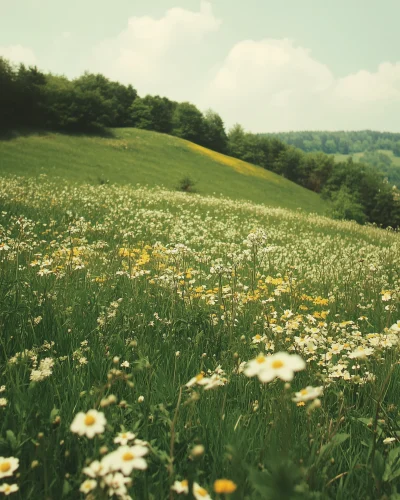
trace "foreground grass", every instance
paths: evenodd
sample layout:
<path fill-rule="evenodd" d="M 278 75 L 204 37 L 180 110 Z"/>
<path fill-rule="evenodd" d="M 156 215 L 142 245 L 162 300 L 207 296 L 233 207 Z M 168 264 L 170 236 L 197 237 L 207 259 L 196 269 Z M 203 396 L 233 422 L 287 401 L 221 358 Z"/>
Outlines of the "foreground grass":
<path fill-rule="evenodd" d="M 399 282 L 400 239 L 397 233 L 264 206 L 155 189 L 51 183 L 42 179 L 4 178 L 0 180 L 0 275 L 1 387 L 0 457 L 20 459 L 16 471 L 0 466 L 0 485 L 17 484 L 13 498 L 76 499 L 83 481 L 93 476 L 92 483 L 85 483 L 90 498 L 178 499 L 177 490 L 196 484 L 194 498 L 272 499 L 308 499 L 399 498 L 400 456 L 399 376 Z M 262 384 L 257 376 L 249 377 L 247 361 L 280 352 L 300 355 L 307 366 L 294 374 L 293 382 L 275 379 Z M 84 469 L 98 459 L 121 469 L 117 433 L 127 431 L 137 434 L 133 453 L 144 454 L 133 469 L 123 471 L 133 481 L 125 485 L 124 475 Z M 294 393 L 309 385 L 318 388 L 318 399 L 293 402 Z M 107 422 L 103 427 L 98 413 L 92 412 L 97 425 L 77 423 L 90 409 L 103 413 Z M 229 482 L 213 484 L 216 479 L 233 480 L 237 490 Z M 87 438 L 87 429 L 99 431 Z"/>
<path fill-rule="evenodd" d="M 97 184 L 106 182 L 123 184 L 162 185 L 173 190 L 184 177 L 189 177 L 196 182 L 195 188 L 201 195 L 223 195 L 238 200 L 243 199 L 272 206 L 295 209 L 299 208 L 307 212 L 326 213 L 327 205 L 317 194 L 262 168 L 209 150 L 175 137 L 136 129 L 112 129 L 110 137 L 80 136 L 73 136 L 51 133 L 35 133 L 10 140 L 0 140 L 0 174 L 26 175 L 36 177 L 41 174 L 46 174 L 52 177 L 57 176 L 73 181 Z"/>

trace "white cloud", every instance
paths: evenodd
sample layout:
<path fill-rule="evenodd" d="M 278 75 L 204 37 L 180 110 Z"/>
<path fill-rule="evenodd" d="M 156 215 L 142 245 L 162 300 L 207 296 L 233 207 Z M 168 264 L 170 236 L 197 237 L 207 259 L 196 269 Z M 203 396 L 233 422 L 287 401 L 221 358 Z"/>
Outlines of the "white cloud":
<path fill-rule="evenodd" d="M 364 128 L 399 129 L 398 119 L 400 108 L 400 64 L 382 63 L 375 72 L 362 71 L 337 79 L 327 66 L 313 58 L 309 50 L 298 46 L 289 39 L 266 39 L 259 41 L 248 40 L 237 43 L 231 50 L 214 75 L 203 96 L 202 101 L 218 110 L 229 125 L 239 121 L 248 129 L 254 131 L 321 129 L 357 129 Z"/>
<path fill-rule="evenodd" d="M 387 62 L 379 65 L 377 72 L 373 73 L 363 70 L 338 80 L 335 91 L 335 95 L 340 98 L 348 99 L 360 102 L 372 102 L 390 100 L 400 101 L 400 63 L 391 64 Z"/>
<path fill-rule="evenodd" d="M 331 90 L 335 82 L 334 77 L 327 66 L 315 60 L 307 49 L 296 46 L 291 39 L 265 39 L 260 41 L 247 40 L 237 43 L 231 50 L 207 88 L 204 98 L 224 116 L 228 124 L 238 121 L 250 130 L 259 131 L 294 128 L 303 124 L 306 115 L 308 122 L 317 122 L 320 117 L 320 108 L 326 96 Z"/>
<path fill-rule="evenodd" d="M 203 0 L 197 10 L 193 11 L 179 7 L 169 9 L 162 17 L 136 16 L 129 19 L 124 30 L 114 37 L 103 41 L 94 48 L 84 66 L 92 71 L 99 71 L 113 79 L 132 84 L 142 96 L 148 93 L 164 95 L 180 101 L 189 100 L 203 109 L 211 107 L 219 112 L 228 126 L 238 121 L 247 129 L 257 132 L 283 130 L 326 129 L 363 129 L 367 128 L 400 130 L 400 63 L 383 62 L 375 71 L 363 70 L 338 78 L 324 62 L 316 59 L 310 51 L 287 38 L 280 39 L 244 40 L 237 42 L 221 61 L 217 62 L 216 44 L 221 42 L 222 33 L 218 33 L 221 22 L 215 15 L 210 1 Z M 34 54 L 28 49 L 16 46 L 24 57 L 34 59 Z M 62 38 L 69 39 L 70 33 L 65 31 Z"/>
<path fill-rule="evenodd" d="M 23 63 L 27 65 L 33 65 L 37 64 L 37 60 L 35 55 L 32 49 L 28 47 L 25 47 L 21 45 L 12 45 L 10 46 L 0 46 L 0 55 L 9 60 L 13 63 Z"/>
<path fill-rule="evenodd" d="M 311 58 L 307 50 L 294 46 L 292 41 L 286 39 L 280 40 L 268 39 L 257 42 L 250 40 L 240 42 L 233 47 L 213 81 L 212 86 L 217 92 L 229 93 L 238 89 L 258 89 L 269 95 L 273 96 L 275 92 L 292 91 L 307 88 L 313 91 L 320 91 L 331 85 L 333 77 L 326 66 L 315 61 Z M 293 80 L 293 76 L 297 76 L 297 80 Z"/>
<path fill-rule="evenodd" d="M 169 10 L 159 20 L 147 16 L 130 18 L 127 27 L 115 38 L 103 41 L 94 51 L 97 68 L 113 78 L 132 83 L 143 93 L 152 93 L 156 92 L 180 98 L 179 91 L 184 92 L 190 89 L 199 74 L 199 61 L 202 51 L 202 44 L 206 35 L 219 30 L 220 22 L 214 15 L 211 4 L 202 0 L 199 11 L 195 12 L 176 7 Z"/>

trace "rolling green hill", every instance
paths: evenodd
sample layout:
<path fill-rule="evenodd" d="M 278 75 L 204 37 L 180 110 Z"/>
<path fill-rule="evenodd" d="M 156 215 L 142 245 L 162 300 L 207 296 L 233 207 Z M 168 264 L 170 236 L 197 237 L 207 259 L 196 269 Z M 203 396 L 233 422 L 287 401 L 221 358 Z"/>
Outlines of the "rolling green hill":
<path fill-rule="evenodd" d="M 324 201 L 318 195 L 295 184 L 265 169 L 215 152 L 176 137 L 130 128 L 113 129 L 109 137 L 67 135 L 56 133 L 35 133 L 0 141 L 0 175 L 9 174 L 32 176 L 45 174 L 52 178 L 61 177 L 75 182 L 92 183 L 142 184 L 152 186 L 161 185 L 174 190 L 181 179 L 188 176 L 196 182 L 195 189 L 202 195 L 222 194 L 233 199 L 245 199 L 253 202 L 293 209 L 302 209 L 308 212 L 324 213 L 327 207 Z"/>

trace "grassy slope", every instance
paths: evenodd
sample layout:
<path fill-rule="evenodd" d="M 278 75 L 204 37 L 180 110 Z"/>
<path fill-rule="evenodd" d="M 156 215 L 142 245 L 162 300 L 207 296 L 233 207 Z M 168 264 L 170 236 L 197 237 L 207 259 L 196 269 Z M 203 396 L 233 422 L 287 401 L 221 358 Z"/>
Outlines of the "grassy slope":
<path fill-rule="evenodd" d="M 385 444 L 382 439 L 400 435 L 399 351 L 386 340 L 384 329 L 400 318 L 398 264 L 400 260 L 399 234 L 364 226 L 259 206 L 243 207 L 229 200 L 217 201 L 181 193 L 123 190 L 113 186 L 85 186 L 80 189 L 40 181 L 0 179 L 0 241 L 7 244 L 0 253 L 0 331 L 2 335 L 2 379 L 8 404 L 0 409 L 0 455 L 20 458 L 17 482 L 22 490 L 10 498 L 76 500 L 87 460 L 101 459 L 100 446 L 117 449 L 113 439 L 121 425 L 153 444 L 147 471 L 136 471 L 131 494 L 136 499 L 168 499 L 170 482 L 168 457 L 173 453 L 173 480 L 191 477 L 210 491 L 215 478 L 232 477 L 239 489 L 228 500 L 296 499 L 301 500 L 389 499 L 391 486 L 377 481 L 371 467 L 371 449 L 376 440 L 376 463 L 381 475 L 389 468 L 398 443 Z M 271 352 L 271 347 L 253 343 L 253 335 L 265 335 L 277 351 L 294 349 L 309 360 L 305 371 L 296 374 L 289 390 L 280 380 L 261 387 L 257 380 L 234 374 L 240 362 L 254 358 L 258 352 Z M 69 426 L 78 412 L 95 408 L 106 393 L 128 403 L 102 408 L 109 424 L 103 436 L 91 440 L 72 433 Z M 219 364 L 226 372 L 230 383 L 207 392 L 198 386 L 195 392 L 179 389 L 201 370 L 215 369 Z M 26 349 L 35 349 L 39 359 L 54 358 L 54 372 L 45 380 L 30 384 L 32 360 L 5 362 Z M 310 412 L 290 401 L 294 393 L 309 385 L 325 385 L 320 409 Z M 366 359 L 349 360 L 347 348 L 362 344 L 369 333 L 386 347 Z M 134 388 L 120 381 L 108 389 L 106 385 L 115 355 L 131 364 L 125 373 L 133 374 Z M 240 260 L 230 273 L 211 274 L 211 263 L 220 258 L 224 270 L 232 261 L 231 252 Z M 330 369 L 346 366 L 355 381 L 325 378 Z M 245 252 L 250 249 L 244 241 L 253 228 L 265 228 L 255 233 L 254 259 L 248 262 Z M 206 454 L 195 462 L 188 459 L 189 451 L 201 442 Z M 363 385 L 356 382 L 366 371 L 378 377 Z M 393 301 L 382 301 L 382 289 L 393 293 Z M 377 414 L 380 419 L 377 433 L 369 424 Z M 287 311 L 295 310 L 290 331 Z M 123 257 L 119 250 L 128 247 L 132 255 Z M 171 452 L 172 424 L 177 437 Z M 234 312 L 221 318 L 221 307 Z M 265 322 L 276 311 L 275 325 Z M 268 254 L 264 253 L 264 244 L 263 235 L 267 236 Z M 376 413 L 376 402 L 381 396 L 380 413 Z M 59 408 L 60 422 L 56 422 L 54 410 Z M 174 245 L 184 241 L 183 251 Z M 53 272 L 40 275 L 40 268 Z M 314 339 L 306 346 L 302 339 Z M 183 494 L 174 500 L 188 499 Z M 54 340 L 54 348 L 45 347 Z"/>
<path fill-rule="evenodd" d="M 150 186 L 159 185 L 174 189 L 182 177 L 189 176 L 196 181 L 196 188 L 201 195 L 222 194 L 233 199 L 246 199 L 253 202 L 293 209 L 301 208 L 309 212 L 324 213 L 326 206 L 319 196 L 271 172 L 230 157 L 225 156 L 172 136 L 135 129 L 114 129 L 112 137 L 71 136 L 53 133 L 45 134 L 35 134 L 10 140 L 0 141 L 0 173 L 35 176 L 46 174 L 52 177 L 56 176 L 79 182 L 98 183 L 101 179 L 116 183 L 146 184 Z"/>

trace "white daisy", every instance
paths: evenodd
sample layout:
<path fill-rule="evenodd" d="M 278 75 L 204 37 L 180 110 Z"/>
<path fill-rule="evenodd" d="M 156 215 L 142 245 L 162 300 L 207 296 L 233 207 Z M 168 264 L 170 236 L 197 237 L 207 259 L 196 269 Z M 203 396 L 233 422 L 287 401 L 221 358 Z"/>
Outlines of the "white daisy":
<path fill-rule="evenodd" d="M 112 471 L 120 470 L 124 475 L 129 476 L 133 469 L 145 470 L 147 467 L 147 463 L 143 457 L 148 453 L 148 449 L 146 447 L 139 445 L 130 446 L 126 445 L 120 447 L 115 451 L 110 453 L 103 458 L 102 463 L 105 467 Z"/>
<path fill-rule="evenodd" d="M 184 493 L 184 494 L 188 494 L 189 491 L 188 486 L 188 480 L 184 479 L 186 480 L 179 481 L 175 481 L 172 487 L 170 488 L 174 491 L 179 494 Z"/>
<path fill-rule="evenodd" d="M 19 465 L 19 459 L 14 457 L 10 457 L 6 458 L 4 457 L 0 457 L 0 479 L 12 476 L 14 472 L 18 469 Z"/>
<path fill-rule="evenodd" d="M 110 497 L 114 495 L 119 497 L 123 496 L 127 493 L 127 489 L 125 485 L 131 482 L 132 479 L 125 477 L 122 473 L 118 472 L 113 474 L 109 474 L 104 477 L 104 482 L 106 486 L 107 484 L 108 489 L 108 493 Z"/>
<path fill-rule="evenodd" d="M 291 399 L 296 402 L 300 402 L 312 400 L 321 396 L 323 392 L 323 387 L 321 386 L 317 387 L 307 386 L 307 387 L 295 393 L 295 397 Z"/>
<path fill-rule="evenodd" d="M 93 479 L 86 479 L 81 485 L 79 490 L 83 493 L 86 494 L 93 490 L 97 487 L 97 481 Z"/>
<path fill-rule="evenodd" d="M 260 381 L 265 383 L 270 381 L 277 377 L 285 381 L 290 381 L 294 378 L 294 373 L 305 369 L 306 364 L 302 358 L 298 354 L 291 355 L 284 352 L 279 352 L 267 357 L 267 361 L 265 366 L 261 372 L 258 375 Z"/>
<path fill-rule="evenodd" d="M 85 435 L 89 438 L 92 439 L 96 434 L 100 434 L 104 432 L 106 423 L 106 419 L 103 413 L 96 410 L 89 410 L 87 413 L 79 412 L 75 417 L 70 427 L 71 431 L 80 435 L 81 436 Z"/>
<path fill-rule="evenodd" d="M 264 354 L 260 353 L 256 358 L 248 362 L 245 367 L 243 371 L 244 373 L 247 377 L 252 377 L 259 374 L 265 367 L 267 358 Z"/>
<path fill-rule="evenodd" d="M 196 500 L 212 500 L 207 490 L 202 487 L 197 483 L 195 482 L 193 485 L 193 494 Z"/>
<path fill-rule="evenodd" d="M 389 444 L 397 440 L 395 439 L 397 438 L 391 437 L 387 437 L 389 438 L 385 438 L 383 441 L 383 444 Z"/>
<path fill-rule="evenodd" d="M 306 365 L 303 359 L 296 354 L 292 355 L 284 352 L 279 352 L 275 354 L 267 356 L 260 354 L 254 359 L 247 363 L 244 373 L 249 377 L 257 375 L 260 381 L 265 383 L 270 381 L 277 377 L 285 381 L 292 381 L 295 372 L 305 369 Z"/>
<path fill-rule="evenodd" d="M 0 487 L 0 493 L 2 493 L 6 495 L 6 496 L 10 495 L 10 494 L 18 491 L 19 490 L 19 486 L 17 484 L 13 484 L 3 483 Z"/>
<path fill-rule="evenodd" d="M 363 359 L 370 355 L 374 353 L 374 349 L 372 348 L 367 347 L 359 346 L 353 352 L 348 355 L 349 358 L 354 359 Z"/>
<path fill-rule="evenodd" d="M 114 443 L 122 445 L 125 445 L 129 443 L 127 442 L 134 440 L 136 436 L 136 435 L 130 432 L 121 432 L 123 433 L 118 433 L 118 434 L 114 439 Z"/>
<path fill-rule="evenodd" d="M 83 473 L 87 475 L 92 478 L 95 478 L 99 476 L 103 476 L 109 472 L 109 469 L 105 467 L 103 463 L 102 463 L 97 460 L 95 460 L 87 467 L 83 468 Z"/>

